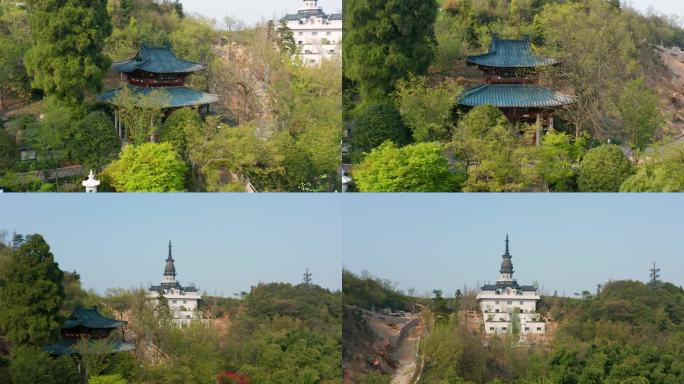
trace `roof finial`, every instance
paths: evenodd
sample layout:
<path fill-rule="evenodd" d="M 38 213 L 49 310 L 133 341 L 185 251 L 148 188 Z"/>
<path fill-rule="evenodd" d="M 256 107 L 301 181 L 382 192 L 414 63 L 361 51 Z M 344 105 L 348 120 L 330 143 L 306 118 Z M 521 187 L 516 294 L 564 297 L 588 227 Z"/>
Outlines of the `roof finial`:
<path fill-rule="evenodd" d="M 169 249 L 168 252 L 168 258 L 169 260 L 173 260 L 172 255 L 172 245 L 171 241 L 169 241 L 168 248 Z"/>
<path fill-rule="evenodd" d="M 505 250 L 505 254 L 508 255 L 509 253 L 509 237 L 507 233 L 506 235 L 506 239 L 505 241 L 506 245 Z"/>

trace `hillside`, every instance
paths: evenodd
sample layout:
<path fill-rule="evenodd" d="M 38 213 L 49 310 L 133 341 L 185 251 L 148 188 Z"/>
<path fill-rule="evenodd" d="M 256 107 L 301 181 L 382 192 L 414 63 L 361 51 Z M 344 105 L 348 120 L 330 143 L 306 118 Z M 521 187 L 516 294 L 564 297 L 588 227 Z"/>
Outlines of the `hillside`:
<path fill-rule="evenodd" d="M 682 148 L 684 103 L 681 61 L 661 49 L 684 46 L 684 29 L 671 17 L 640 13 L 619 0 L 512 0 L 488 1 L 460 0 L 424 1 L 412 0 L 384 9 L 367 0 L 346 1 L 347 26 L 344 76 L 344 119 L 349 132 L 344 159 L 359 192 L 633 192 L 684 191 Z M 469 60 L 486 54 L 512 61 L 506 66 Z M 518 47 L 506 54 L 495 48 L 501 44 Z M 535 64 L 513 63 L 523 57 L 535 57 Z M 410 34 L 403 29 L 406 20 L 412 20 Z M 429 173 L 415 164 L 429 164 Z"/>

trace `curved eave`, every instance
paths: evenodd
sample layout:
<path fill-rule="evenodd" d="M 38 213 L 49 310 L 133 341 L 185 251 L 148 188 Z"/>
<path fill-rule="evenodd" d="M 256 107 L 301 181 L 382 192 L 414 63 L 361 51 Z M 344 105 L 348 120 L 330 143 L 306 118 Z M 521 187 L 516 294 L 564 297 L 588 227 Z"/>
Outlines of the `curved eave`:
<path fill-rule="evenodd" d="M 540 68 L 548 66 L 553 66 L 559 64 L 558 60 L 551 58 L 546 58 L 534 60 L 530 60 L 525 62 L 517 62 L 513 60 L 492 58 L 493 53 L 482 54 L 484 55 L 468 56 L 466 59 L 466 63 L 470 65 L 475 65 L 488 68 L 496 68 L 500 69 L 507 68 Z"/>
<path fill-rule="evenodd" d="M 145 62 L 135 62 L 133 59 L 123 61 L 114 63 L 111 68 L 114 71 L 124 73 L 131 73 L 137 70 L 139 70 L 150 73 L 161 74 L 173 73 L 177 74 L 198 72 L 207 68 L 207 66 L 203 64 L 188 62 L 184 60 L 176 59 L 187 64 L 185 67 L 177 68 L 173 68 L 169 66 L 162 66 L 160 69 Z"/>
<path fill-rule="evenodd" d="M 562 94 L 538 85 L 504 84 L 485 84 L 480 86 L 467 90 L 458 97 L 458 104 L 467 107 L 474 107 L 482 105 L 491 105 L 500 108 L 556 108 L 566 106 L 575 103 L 576 99 L 571 96 Z"/>
<path fill-rule="evenodd" d="M 149 88 L 130 86 L 133 94 L 141 94 L 146 95 L 155 90 L 161 90 L 168 94 L 170 101 L 161 106 L 163 108 L 172 108 L 191 107 L 215 103 L 220 99 L 218 95 L 196 91 L 186 87 L 171 87 Z M 121 89 L 115 89 L 98 95 L 98 99 L 103 102 L 117 105 L 114 101 Z"/>

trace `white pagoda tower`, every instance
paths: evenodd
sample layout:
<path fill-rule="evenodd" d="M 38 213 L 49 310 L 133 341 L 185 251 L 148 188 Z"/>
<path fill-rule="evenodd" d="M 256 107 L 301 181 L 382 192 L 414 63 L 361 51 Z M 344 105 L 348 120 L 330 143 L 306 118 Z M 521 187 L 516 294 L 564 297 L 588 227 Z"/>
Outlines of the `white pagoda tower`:
<path fill-rule="evenodd" d="M 485 334 L 503 334 L 512 332 L 514 315 L 519 318 L 520 331 L 521 335 L 545 333 L 545 323 L 537 312 L 537 302 L 541 299 L 535 286 L 520 286 L 513 277 L 514 270 L 509 251 L 509 239 L 507 234 L 505 251 L 501 265 L 499 277 L 496 284 L 483 286 L 477 296 L 477 300 L 484 319 Z"/>
<path fill-rule="evenodd" d="M 169 240 L 168 251 L 168 255 L 164 269 L 163 279 L 160 285 L 154 285 L 150 287 L 147 296 L 151 300 L 158 300 L 161 294 L 166 300 L 173 317 L 175 324 L 183 326 L 188 324 L 192 321 L 200 318 L 198 311 L 198 305 L 201 297 L 196 287 L 192 285 L 184 287 L 176 279 L 175 261 L 172 256 L 172 244 Z"/>

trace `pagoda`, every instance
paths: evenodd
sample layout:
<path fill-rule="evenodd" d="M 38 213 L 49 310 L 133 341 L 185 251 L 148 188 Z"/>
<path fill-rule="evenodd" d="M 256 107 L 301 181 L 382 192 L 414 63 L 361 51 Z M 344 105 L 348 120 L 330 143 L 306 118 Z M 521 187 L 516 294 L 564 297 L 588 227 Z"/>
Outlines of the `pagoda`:
<path fill-rule="evenodd" d="M 185 82 L 188 75 L 205 69 L 206 65 L 181 59 L 176 56 L 169 44 L 159 47 L 149 46 L 143 43 L 136 55 L 130 59 L 113 63 L 112 70 L 119 72 L 122 80 L 126 81 L 129 88 L 134 95 L 146 95 L 155 90 L 164 90 L 169 97 L 162 106 L 167 116 L 175 110 L 184 107 L 192 107 L 197 109 L 200 114 L 205 114 L 209 112 L 209 105 L 218 101 L 218 96 L 194 90 L 185 86 Z M 98 96 L 99 100 L 112 104 L 116 107 L 116 97 L 123 90 L 120 88 L 103 93 Z M 117 131 L 121 139 L 125 139 L 125 128 L 115 109 L 114 120 Z"/>
<path fill-rule="evenodd" d="M 486 334 L 512 333 L 513 329 L 513 316 L 518 316 L 521 335 L 545 333 L 545 323 L 537 312 L 537 304 L 540 299 L 537 289 L 533 286 L 520 285 L 513 277 L 514 271 L 512 261 L 512 256 L 509 251 L 509 239 L 507 234 L 505 241 L 506 245 L 499 273 L 499 277 L 496 284 L 488 284 L 481 287 L 477 297 L 477 301 L 483 316 Z"/>
<path fill-rule="evenodd" d="M 56 344 L 45 346 L 44 350 L 52 355 L 73 355 L 79 353 L 76 347 L 80 341 L 84 339 L 88 341 L 101 340 L 109 338 L 112 332 L 118 328 L 123 328 L 128 322 L 108 318 L 100 314 L 97 307 L 87 308 L 77 306 L 70 316 L 66 320 L 61 329 L 61 340 Z M 132 350 L 135 348 L 133 344 L 126 343 L 122 340 L 112 342 L 109 349 L 108 353 L 118 353 Z"/>
<path fill-rule="evenodd" d="M 175 261 L 172 255 L 172 244 L 169 240 L 168 249 L 168 256 L 166 259 L 163 274 L 163 279 L 159 285 L 151 285 L 147 293 L 147 298 L 151 301 L 155 302 L 162 298 L 166 301 L 173 318 L 173 322 L 177 325 L 184 326 L 199 318 L 199 314 L 198 309 L 201 298 L 197 288 L 193 285 L 183 286 L 176 279 L 176 275 Z"/>
<path fill-rule="evenodd" d="M 467 57 L 467 64 L 477 66 L 485 75 L 486 83 L 464 91 L 458 98 L 458 105 L 467 110 L 482 105 L 491 105 L 500 109 L 510 120 L 530 123 L 535 122 L 540 125 L 553 128 L 553 115 L 556 110 L 576 102 L 573 97 L 559 93 L 538 84 L 539 78 L 539 70 L 545 67 L 557 65 L 558 61 L 552 58 L 544 57 L 532 52 L 529 39 L 513 40 L 504 40 L 494 36 L 488 53 Z"/>

